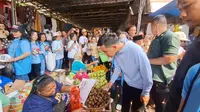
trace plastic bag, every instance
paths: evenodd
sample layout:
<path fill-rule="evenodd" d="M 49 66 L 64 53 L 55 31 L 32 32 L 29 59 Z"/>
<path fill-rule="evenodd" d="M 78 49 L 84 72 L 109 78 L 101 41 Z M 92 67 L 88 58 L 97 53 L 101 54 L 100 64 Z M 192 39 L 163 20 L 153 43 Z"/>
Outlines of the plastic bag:
<path fill-rule="evenodd" d="M 45 56 L 47 68 L 49 71 L 53 71 L 55 69 L 56 65 L 56 61 L 55 57 L 56 59 L 56 54 L 51 52 L 47 52 L 49 53 Z"/>
<path fill-rule="evenodd" d="M 102 53 L 99 53 L 99 56 L 101 60 L 103 63 L 108 61 L 109 59 L 107 55 L 106 56 L 104 52 L 100 52 Z"/>
<path fill-rule="evenodd" d="M 77 86 L 73 86 L 70 91 L 70 110 L 72 111 L 82 108 L 81 100 L 80 95 L 80 90 Z"/>

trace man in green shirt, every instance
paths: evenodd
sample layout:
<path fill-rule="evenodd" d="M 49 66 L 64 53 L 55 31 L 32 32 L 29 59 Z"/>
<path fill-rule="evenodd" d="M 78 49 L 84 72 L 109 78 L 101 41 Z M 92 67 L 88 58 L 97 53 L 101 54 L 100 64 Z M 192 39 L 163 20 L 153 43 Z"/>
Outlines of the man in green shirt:
<path fill-rule="evenodd" d="M 168 95 L 169 91 L 169 89 L 167 85 L 170 83 L 174 75 L 177 65 L 176 60 L 177 62 L 177 57 L 180 45 L 180 41 L 178 37 L 174 33 L 167 29 L 167 22 L 166 17 L 162 15 L 157 15 L 153 20 L 151 24 L 152 26 L 152 32 L 155 36 L 155 38 L 152 42 L 149 49 L 148 53 L 148 57 L 150 61 L 152 69 L 153 75 L 153 79 L 154 83 L 151 92 L 151 96 L 156 106 L 156 112 L 164 112 L 164 109 Z"/>

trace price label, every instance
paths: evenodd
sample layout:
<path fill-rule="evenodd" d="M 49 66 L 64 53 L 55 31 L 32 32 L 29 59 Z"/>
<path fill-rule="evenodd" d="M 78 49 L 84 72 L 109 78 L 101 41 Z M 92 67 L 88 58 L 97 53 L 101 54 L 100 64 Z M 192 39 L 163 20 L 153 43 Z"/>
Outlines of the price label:
<path fill-rule="evenodd" d="M 95 84 L 96 82 L 96 80 L 92 79 L 83 79 L 80 84 L 79 86 L 80 88 L 80 93 L 81 101 L 84 105 L 86 101 L 91 90 Z"/>

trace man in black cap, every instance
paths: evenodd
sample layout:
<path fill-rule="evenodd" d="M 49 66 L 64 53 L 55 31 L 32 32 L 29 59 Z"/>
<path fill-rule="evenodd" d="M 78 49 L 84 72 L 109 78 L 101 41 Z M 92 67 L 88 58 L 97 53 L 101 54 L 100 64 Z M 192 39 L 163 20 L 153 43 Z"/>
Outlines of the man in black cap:
<path fill-rule="evenodd" d="M 143 40 L 144 39 L 142 35 L 136 35 L 135 37 L 134 35 L 133 41 L 137 44 L 142 47 L 144 43 Z"/>

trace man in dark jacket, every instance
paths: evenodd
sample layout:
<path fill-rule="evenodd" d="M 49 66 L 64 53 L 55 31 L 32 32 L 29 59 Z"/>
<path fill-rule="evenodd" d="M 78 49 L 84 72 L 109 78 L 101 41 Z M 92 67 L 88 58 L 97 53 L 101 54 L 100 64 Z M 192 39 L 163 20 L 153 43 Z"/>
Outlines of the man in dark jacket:
<path fill-rule="evenodd" d="M 180 102 L 181 98 L 181 94 L 183 86 L 183 83 L 187 72 L 189 68 L 198 63 L 200 63 L 200 50 L 199 52 L 200 46 L 200 38 L 196 38 L 193 42 L 189 47 L 182 61 L 177 69 L 170 91 L 170 93 L 167 105 L 166 106 L 165 112 L 177 112 Z M 200 9 L 200 0 L 178 0 L 178 7 L 181 12 L 180 16 L 183 20 L 184 22 L 188 24 L 190 28 L 192 28 L 200 26 L 200 15 L 198 14 Z"/>

